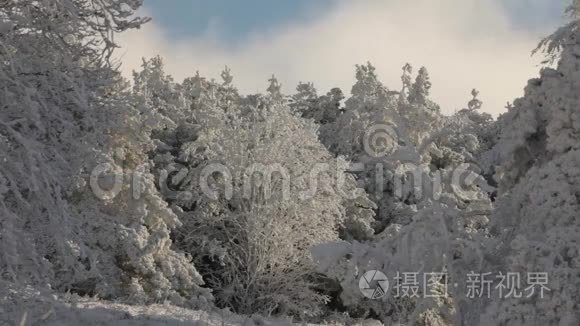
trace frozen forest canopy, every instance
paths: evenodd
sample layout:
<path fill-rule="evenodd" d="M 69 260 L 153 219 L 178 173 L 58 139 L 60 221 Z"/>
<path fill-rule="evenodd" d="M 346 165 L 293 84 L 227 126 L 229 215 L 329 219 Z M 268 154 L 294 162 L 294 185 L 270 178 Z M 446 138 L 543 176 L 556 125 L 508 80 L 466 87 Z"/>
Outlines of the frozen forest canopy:
<path fill-rule="evenodd" d="M 466 89 L 466 108 L 447 116 L 429 96 L 432 85 L 427 67 L 402 66 L 400 85 L 383 85 L 371 62 L 354 66 L 356 81 L 349 92 L 336 88 L 319 94 L 313 83 L 300 83 L 292 94 L 283 94 L 275 75 L 265 82 L 262 94 L 240 94 L 232 72 L 226 67 L 217 81 L 195 73 L 179 83 L 164 71 L 162 57 L 147 58 L 129 81 L 122 77 L 114 58 L 114 35 L 145 25 L 150 19 L 134 16 L 143 0 L 3 0 L 0 9 L 0 325 L 89 325 L 142 317 L 136 324 L 181 325 L 209 316 L 205 324 L 242 324 L 287 323 L 416 325 L 421 326 L 465 325 L 580 326 L 580 37 L 579 6 L 569 6 L 570 22 L 540 42 L 536 52 L 546 56 L 547 66 L 525 86 L 525 96 L 514 100 L 497 120 L 485 112 L 477 90 Z"/>

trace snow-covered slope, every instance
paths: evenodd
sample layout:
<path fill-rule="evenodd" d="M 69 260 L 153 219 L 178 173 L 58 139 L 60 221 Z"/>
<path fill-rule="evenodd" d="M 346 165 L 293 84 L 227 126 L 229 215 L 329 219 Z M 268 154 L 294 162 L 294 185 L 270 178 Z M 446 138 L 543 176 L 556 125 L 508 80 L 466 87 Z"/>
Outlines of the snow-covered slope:
<path fill-rule="evenodd" d="M 4 290 L 0 296 L 0 326 L 27 325 L 74 326 L 81 325 L 85 326 L 102 325 L 143 325 L 147 326 L 168 325 L 196 325 L 211 326 L 244 325 L 248 326 L 289 325 L 289 321 L 271 319 L 265 320 L 259 317 L 253 317 L 239 316 L 223 310 L 211 312 L 185 309 L 168 304 L 142 305 L 129 305 L 105 301 L 94 298 L 82 298 L 75 295 L 66 295 L 58 296 L 41 293 L 31 288 L 19 289 L 12 287 Z"/>

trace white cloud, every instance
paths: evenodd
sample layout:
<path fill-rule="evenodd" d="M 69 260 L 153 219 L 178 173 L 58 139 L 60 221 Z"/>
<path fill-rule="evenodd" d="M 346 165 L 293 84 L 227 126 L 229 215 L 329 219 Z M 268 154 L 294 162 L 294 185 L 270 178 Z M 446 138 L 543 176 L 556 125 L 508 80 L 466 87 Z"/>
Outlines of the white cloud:
<path fill-rule="evenodd" d="M 217 77 L 225 65 L 231 66 L 235 78 L 234 82 L 242 92 L 250 93 L 265 90 L 269 76 L 274 73 L 284 85 L 286 92 L 291 92 L 299 81 L 313 81 L 321 93 L 338 85 L 348 94 L 354 79 L 354 65 L 370 61 L 376 66 L 381 80 L 391 89 L 400 89 L 401 67 L 408 61 L 418 69 L 422 64 L 430 70 L 433 87 L 433 98 L 448 113 L 465 106 L 472 88 L 480 89 L 485 111 L 496 114 L 503 111 L 506 103 L 521 95 L 528 79 L 538 74 L 537 58 L 531 58 L 530 53 L 541 36 L 514 28 L 497 0 L 409 0 L 375 1 L 371 0 L 345 1 L 309 24 L 291 25 L 253 34 L 245 41 L 234 46 L 222 43 L 213 33 L 185 40 L 175 40 L 153 22 L 138 31 L 133 31 L 121 36 L 123 69 L 127 73 L 139 67 L 142 58 L 160 54 L 165 60 L 167 72 L 178 80 L 192 75 L 198 70 L 204 76 Z"/>

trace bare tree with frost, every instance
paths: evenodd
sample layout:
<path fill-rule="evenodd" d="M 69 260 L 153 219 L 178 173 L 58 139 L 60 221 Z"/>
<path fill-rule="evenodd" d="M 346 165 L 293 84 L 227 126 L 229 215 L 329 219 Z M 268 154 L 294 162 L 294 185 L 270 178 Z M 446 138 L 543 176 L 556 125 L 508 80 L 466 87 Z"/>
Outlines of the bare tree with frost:
<path fill-rule="evenodd" d="M 218 305 L 241 313 L 290 314 L 304 318 L 321 314 L 326 298 L 320 277 L 315 270 L 308 251 L 314 245 L 344 237 L 364 237 L 372 234 L 373 212 L 355 205 L 367 201 L 362 193 L 355 192 L 354 179 L 344 175 L 344 166 L 332 157 L 318 140 L 314 123 L 294 116 L 284 102 L 275 79 L 270 79 L 269 95 L 241 97 L 232 85 L 232 77 L 228 70 L 224 71 L 222 84 L 198 76 L 186 79 L 180 86 L 163 74 L 160 61 L 156 58 L 146 62 L 142 71 L 135 74 L 138 94 L 147 88 L 146 94 L 163 94 L 163 90 L 177 90 L 177 94 L 161 98 L 156 107 L 168 107 L 165 117 L 180 116 L 175 128 L 162 128 L 155 132 L 158 144 L 152 160 L 156 163 L 160 189 L 184 225 L 176 230 L 174 237 L 179 248 L 189 253 L 208 285 L 213 291 Z M 179 105 L 172 105 L 175 98 L 186 99 Z"/>

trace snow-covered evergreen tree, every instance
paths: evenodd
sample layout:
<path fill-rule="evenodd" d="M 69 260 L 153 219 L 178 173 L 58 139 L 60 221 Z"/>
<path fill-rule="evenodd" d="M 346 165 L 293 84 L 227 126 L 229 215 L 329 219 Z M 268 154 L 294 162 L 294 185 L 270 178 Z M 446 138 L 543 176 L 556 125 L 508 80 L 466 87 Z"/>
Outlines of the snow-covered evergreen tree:
<path fill-rule="evenodd" d="M 426 105 L 427 103 L 427 99 L 430 93 L 430 90 L 432 86 L 428 72 L 425 67 L 421 67 L 414 83 L 410 88 L 408 98 L 410 103 L 416 103 Z"/>
<path fill-rule="evenodd" d="M 566 35 L 561 35 L 562 29 L 557 32 L 555 42 L 559 42 L 562 50 L 557 69 L 543 68 L 540 77 L 529 81 L 523 98 L 517 99 L 511 109 L 500 117 L 499 123 L 502 128 L 499 141 L 489 154 L 493 162 L 498 165 L 496 176 L 500 187 L 500 198 L 497 210 L 493 217 L 493 231 L 499 238 L 496 250 L 491 254 L 489 264 L 502 270 L 525 273 L 547 273 L 544 285 L 548 288 L 542 297 L 538 286 L 533 294 L 524 290 L 534 283 L 524 277 L 521 285 L 522 297 L 491 302 L 486 314 L 481 317 L 481 325 L 575 325 L 579 323 L 580 292 L 577 286 L 580 263 L 580 246 L 577 241 L 580 236 L 580 198 L 580 169 L 580 105 L 578 97 L 580 86 L 580 32 L 574 27 L 577 21 L 568 25 Z"/>
<path fill-rule="evenodd" d="M 142 2 L 137 0 L 71 1 L 7 1 L 0 3 L 2 19 L 0 78 L 3 108 L 0 114 L 0 225 L 0 267 L 2 279 L 21 285 L 29 285 L 55 291 L 66 291 L 112 299 L 123 298 L 139 302 L 161 302 L 168 300 L 181 304 L 202 304 L 210 298 L 207 290 L 198 287 L 201 279 L 184 255 L 170 249 L 169 229 L 178 225 L 178 220 L 154 189 L 152 175 L 147 172 L 145 150 L 150 144 L 148 133 L 143 129 L 139 111 L 133 104 L 136 99 L 126 91 L 126 86 L 109 60 L 114 47 L 112 34 L 138 27 L 148 20 L 132 16 Z M 131 186 L 134 175 L 132 169 L 140 171 L 141 196 L 135 196 L 136 187 Z"/>
<path fill-rule="evenodd" d="M 330 130 L 328 124 L 335 122 L 340 114 L 342 113 L 341 102 L 344 98 L 342 91 L 338 88 L 331 89 L 326 95 L 318 96 L 313 84 L 311 83 L 299 83 L 296 94 L 292 96 L 292 101 L 289 105 L 293 112 L 306 119 L 311 119 L 315 122 L 320 125 L 320 138 L 323 139 L 333 136 L 327 134 Z"/>
<path fill-rule="evenodd" d="M 327 140 L 327 146 L 337 154 L 343 154 L 354 162 L 364 163 L 365 169 L 355 175 L 379 206 L 375 230 L 378 234 L 369 241 L 337 242 L 316 247 L 313 252 L 319 263 L 320 271 L 339 281 L 342 287 L 341 302 L 353 313 L 371 312 L 381 317 L 385 323 L 436 324 L 450 324 L 462 318 L 466 301 L 465 294 L 455 289 L 448 289 L 450 296 L 440 300 L 432 299 L 387 297 L 382 301 L 367 301 L 359 292 L 359 279 L 366 270 L 384 271 L 392 281 L 396 272 L 446 272 L 449 282 L 462 282 L 470 268 L 476 269 L 481 265 L 483 246 L 487 234 L 486 227 L 491 203 L 487 193 L 478 187 L 487 185 L 481 176 L 465 184 L 461 182 L 470 175 L 470 168 L 463 164 L 474 162 L 478 143 L 476 131 L 469 128 L 475 122 L 452 124 L 457 120 L 442 116 L 437 105 L 428 98 L 430 84 L 426 69 L 421 69 L 415 83 L 411 83 L 412 66 L 406 65 L 403 70 L 403 88 L 401 92 L 389 92 L 378 80 L 371 65 L 357 67 L 357 83 L 353 88 L 352 97 L 347 100 L 344 112 L 333 126 L 336 132 L 334 139 Z M 381 131 L 380 140 L 368 131 Z M 448 136 L 454 134 L 459 136 L 454 143 Z M 456 159 L 442 160 L 445 155 Z M 463 129 L 457 129 L 457 125 L 464 125 Z"/>

